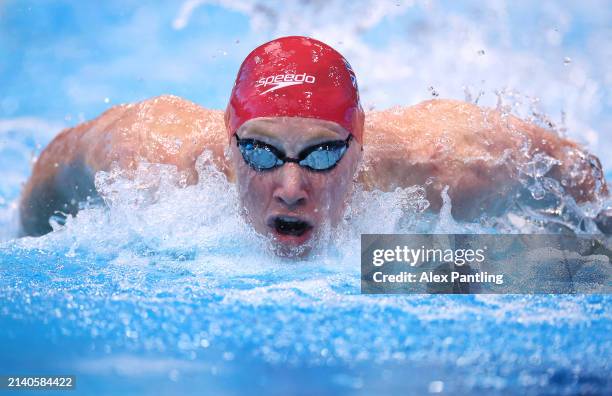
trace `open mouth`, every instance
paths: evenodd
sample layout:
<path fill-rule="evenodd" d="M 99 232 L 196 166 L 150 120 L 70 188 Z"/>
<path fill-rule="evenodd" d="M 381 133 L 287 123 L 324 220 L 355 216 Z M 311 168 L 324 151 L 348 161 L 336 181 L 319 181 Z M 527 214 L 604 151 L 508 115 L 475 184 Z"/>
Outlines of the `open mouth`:
<path fill-rule="evenodd" d="M 290 216 L 277 216 L 272 218 L 269 224 L 278 234 L 290 236 L 301 236 L 313 227 L 311 224 L 299 218 Z"/>

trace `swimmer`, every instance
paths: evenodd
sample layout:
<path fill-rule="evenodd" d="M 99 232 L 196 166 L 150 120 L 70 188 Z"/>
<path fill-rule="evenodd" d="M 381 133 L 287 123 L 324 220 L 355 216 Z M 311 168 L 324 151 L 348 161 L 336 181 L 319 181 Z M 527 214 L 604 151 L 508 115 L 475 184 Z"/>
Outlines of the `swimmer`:
<path fill-rule="evenodd" d="M 246 219 L 258 233 L 268 236 L 282 246 L 292 248 L 311 241 L 327 226 L 335 226 L 341 219 L 354 183 L 359 183 L 364 189 L 389 191 L 399 187 L 426 184 L 430 210 L 439 210 L 442 204 L 441 193 L 447 185 L 454 218 L 466 220 L 506 211 L 521 191 L 522 170 L 533 166 L 533 158 L 538 155 L 551 159 L 551 167 L 545 175 L 556 180 L 580 204 L 609 194 L 599 161 L 578 145 L 549 131 L 498 111 L 455 100 L 431 100 L 409 107 L 363 113 L 355 73 L 344 57 L 328 45 L 307 37 L 292 36 L 277 39 L 262 45 L 251 52 L 241 65 L 225 112 L 206 109 L 186 100 L 169 95 L 111 108 L 96 119 L 63 131 L 43 150 L 23 191 L 20 203 L 22 234 L 36 236 L 50 232 L 49 218 L 58 213 L 76 215 L 80 202 L 97 195 L 94 184 L 94 174 L 118 166 L 127 172 L 135 170 L 140 162 L 172 164 L 187 175 L 186 184 L 197 184 L 196 160 L 204 150 L 210 151 L 215 165 L 237 186 Z"/>

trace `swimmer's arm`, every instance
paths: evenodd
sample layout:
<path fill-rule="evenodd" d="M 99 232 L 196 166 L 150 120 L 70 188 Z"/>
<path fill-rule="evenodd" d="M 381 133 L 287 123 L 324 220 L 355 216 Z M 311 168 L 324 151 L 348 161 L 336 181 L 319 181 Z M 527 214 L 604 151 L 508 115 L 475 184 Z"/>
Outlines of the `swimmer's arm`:
<path fill-rule="evenodd" d="M 79 203 L 97 197 L 94 184 L 94 174 L 100 169 L 96 167 L 99 163 L 91 162 L 87 155 L 87 146 L 92 135 L 100 135 L 95 132 L 103 130 L 122 113 L 122 107 L 118 106 L 109 110 L 96 119 L 62 131 L 55 137 L 41 153 L 34 164 L 31 175 L 22 190 L 19 209 L 22 234 L 35 236 L 42 235 L 52 230 L 48 220 L 53 216 L 63 217 L 77 213 Z"/>
<path fill-rule="evenodd" d="M 61 132 L 43 151 L 35 164 L 32 174 L 23 189 L 20 205 L 21 232 L 27 235 L 41 235 L 52 230 L 47 220 L 58 212 L 68 215 L 77 214 L 79 203 L 98 196 L 94 183 L 95 174 L 100 171 L 108 171 L 115 165 L 124 172 L 123 176 L 130 177 L 141 162 L 169 164 L 175 166 L 178 171 L 184 173 L 186 184 L 195 184 L 198 178 L 195 166 L 197 158 L 205 149 L 213 153 L 213 163 L 231 179 L 231 168 L 225 163 L 224 150 L 227 138 L 224 132 L 222 112 L 208 110 L 186 100 L 174 96 L 166 95 L 131 105 L 115 106 L 96 119 Z"/>
<path fill-rule="evenodd" d="M 559 182 L 564 192 L 570 195 L 579 203 L 589 202 L 608 195 L 609 191 L 605 178 L 602 165 L 598 157 L 588 152 L 584 147 L 569 139 L 560 136 L 554 132 L 527 122 L 511 115 L 508 121 L 509 129 L 522 132 L 529 138 L 531 147 L 523 152 L 518 152 L 515 160 L 520 168 L 517 173 L 517 177 L 533 176 L 537 170 L 531 169 L 531 164 L 538 165 L 538 155 L 540 164 L 549 158 L 555 161 L 547 172 L 540 177 L 550 178 Z"/>
<path fill-rule="evenodd" d="M 367 116 L 365 151 L 365 170 L 358 176 L 367 188 L 387 190 L 414 185 L 426 185 L 427 197 L 433 210 L 439 210 L 442 204 L 441 193 L 447 185 L 452 203 L 452 214 L 459 219 L 474 219 L 484 213 L 493 214 L 502 212 L 510 206 L 521 189 L 531 163 L 538 153 L 552 158 L 554 163 L 543 176 L 556 180 L 578 202 L 592 201 L 601 195 L 607 195 L 608 191 L 599 160 L 578 145 L 549 131 L 511 116 L 505 116 L 494 110 L 483 109 L 472 104 L 453 100 L 432 100 L 411 107 L 371 113 Z"/>

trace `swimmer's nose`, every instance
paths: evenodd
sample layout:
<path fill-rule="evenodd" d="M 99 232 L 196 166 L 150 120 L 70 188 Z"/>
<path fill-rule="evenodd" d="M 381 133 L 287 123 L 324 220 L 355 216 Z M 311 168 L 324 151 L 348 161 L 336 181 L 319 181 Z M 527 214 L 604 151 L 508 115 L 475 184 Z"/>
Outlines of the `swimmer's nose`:
<path fill-rule="evenodd" d="M 287 163 L 279 169 L 278 184 L 273 194 L 275 200 L 285 205 L 290 209 L 300 206 L 306 203 L 307 195 L 305 180 L 302 173 L 303 171 L 298 164 L 291 163 Z"/>

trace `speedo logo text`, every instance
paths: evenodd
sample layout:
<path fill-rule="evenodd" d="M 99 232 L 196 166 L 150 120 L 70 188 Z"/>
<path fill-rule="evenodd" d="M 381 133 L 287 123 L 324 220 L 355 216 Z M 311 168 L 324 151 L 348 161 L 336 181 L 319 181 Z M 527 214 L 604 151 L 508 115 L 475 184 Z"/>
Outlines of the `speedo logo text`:
<path fill-rule="evenodd" d="M 275 90 L 289 86 L 302 84 L 307 83 L 311 84 L 315 83 L 315 76 L 309 75 L 305 73 L 299 74 L 285 73 L 287 74 L 282 74 L 265 77 L 260 78 L 256 83 L 255 87 L 263 87 L 272 86 L 259 94 L 262 95 Z"/>

